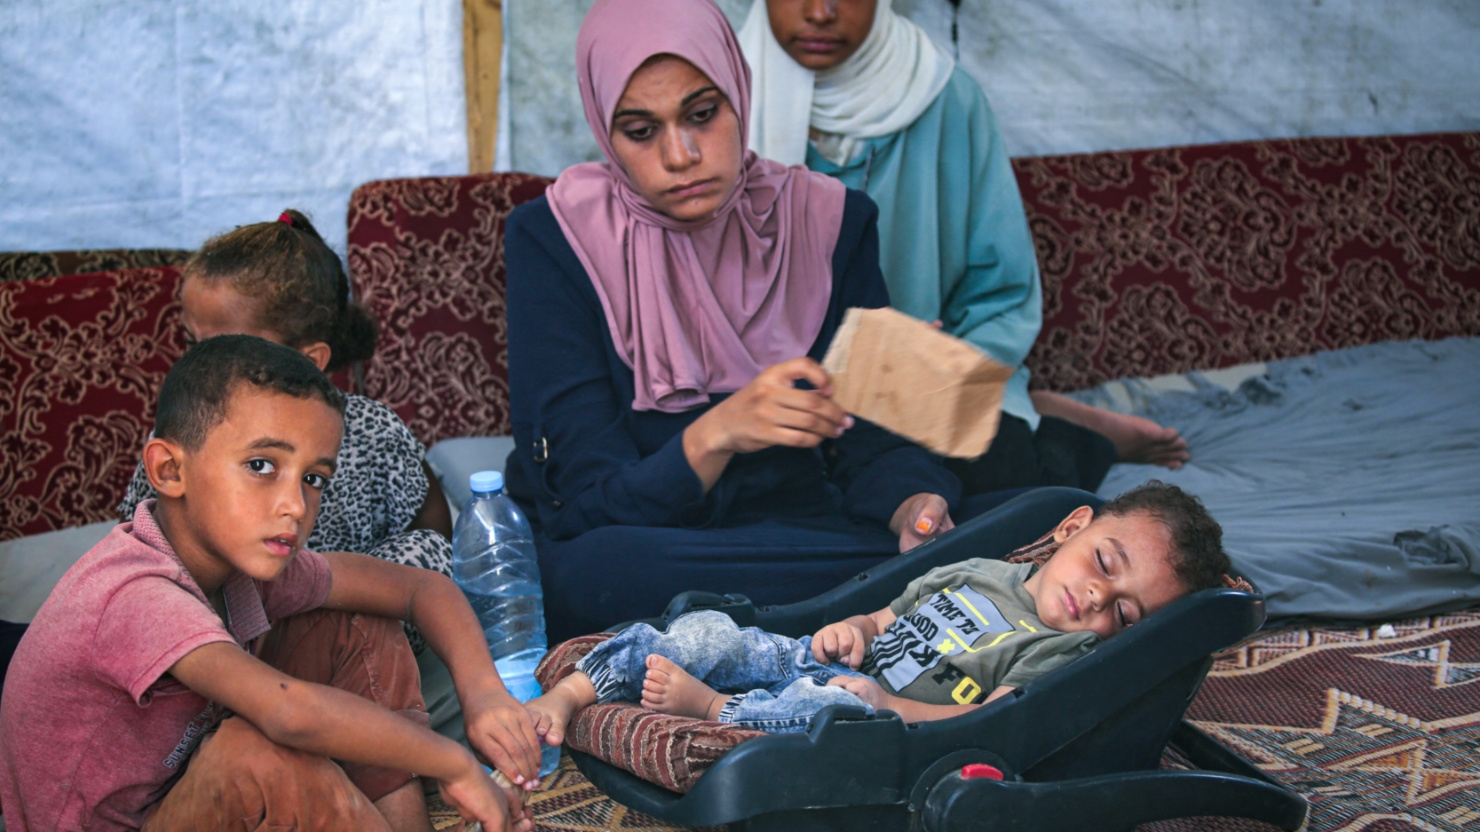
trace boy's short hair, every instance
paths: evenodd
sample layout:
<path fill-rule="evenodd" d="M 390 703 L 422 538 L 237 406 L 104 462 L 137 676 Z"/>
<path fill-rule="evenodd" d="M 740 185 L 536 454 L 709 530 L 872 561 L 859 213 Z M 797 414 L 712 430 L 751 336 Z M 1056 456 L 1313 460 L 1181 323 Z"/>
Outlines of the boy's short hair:
<path fill-rule="evenodd" d="M 299 398 L 318 398 L 342 416 L 345 409 L 345 397 L 313 362 L 296 350 L 252 335 L 223 335 L 206 339 L 192 346 L 170 369 L 160 390 L 154 432 L 155 437 L 177 442 L 190 451 L 199 448 L 210 431 L 225 418 L 231 397 L 241 383 Z"/>
<path fill-rule="evenodd" d="M 1164 525 L 1171 534 L 1173 555 L 1172 565 L 1175 573 L 1190 593 L 1225 585 L 1222 577 L 1231 571 L 1231 564 L 1222 544 L 1222 527 L 1212 517 L 1199 499 L 1176 486 L 1156 480 L 1151 480 L 1108 501 L 1096 510 L 1095 516 L 1108 515 L 1123 517 L 1136 513 L 1146 513 Z"/>

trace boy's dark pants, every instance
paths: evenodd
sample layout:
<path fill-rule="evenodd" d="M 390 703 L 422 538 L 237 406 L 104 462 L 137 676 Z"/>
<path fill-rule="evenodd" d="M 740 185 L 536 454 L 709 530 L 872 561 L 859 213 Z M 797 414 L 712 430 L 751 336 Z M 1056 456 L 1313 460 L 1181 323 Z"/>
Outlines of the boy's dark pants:
<path fill-rule="evenodd" d="M 279 829 L 314 830 L 390 830 L 372 802 L 410 782 L 412 773 L 331 760 L 274 743 L 242 717 L 228 717 L 195 751 L 185 772 L 144 824 L 146 832 Z M 428 725 L 416 661 L 399 621 L 334 611 L 318 610 L 278 621 L 263 640 L 258 655 L 265 662 L 295 678 L 344 690 L 364 697 L 420 725 Z"/>

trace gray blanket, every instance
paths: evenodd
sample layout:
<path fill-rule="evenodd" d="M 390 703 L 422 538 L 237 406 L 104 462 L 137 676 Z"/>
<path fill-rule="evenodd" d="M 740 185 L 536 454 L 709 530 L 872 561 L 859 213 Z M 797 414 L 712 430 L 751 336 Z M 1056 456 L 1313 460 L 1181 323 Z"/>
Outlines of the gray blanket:
<path fill-rule="evenodd" d="M 1368 620 L 1464 607 L 1480 602 L 1480 339 L 1456 338 L 1438 342 L 1389 342 L 1271 363 L 1265 375 L 1246 380 L 1235 392 L 1203 382 L 1195 392 L 1170 392 L 1139 402 L 1134 410 L 1148 418 L 1177 427 L 1189 441 L 1193 461 L 1178 472 L 1136 465 L 1115 465 L 1100 491 L 1108 497 L 1153 477 L 1174 483 L 1199 496 L 1225 528 L 1225 543 L 1236 569 L 1265 591 L 1271 616 L 1313 616 Z M 1096 403 L 1096 390 L 1079 396 Z"/>

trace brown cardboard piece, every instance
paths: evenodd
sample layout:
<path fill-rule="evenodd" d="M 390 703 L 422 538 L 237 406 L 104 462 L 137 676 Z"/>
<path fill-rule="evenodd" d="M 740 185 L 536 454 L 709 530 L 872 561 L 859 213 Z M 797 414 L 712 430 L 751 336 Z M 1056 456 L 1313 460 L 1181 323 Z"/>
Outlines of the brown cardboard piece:
<path fill-rule="evenodd" d="M 867 309 L 849 308 L 823 362 L 834 386 L 833 400 L 850 413 L 884 427 L 935 452 L 951 457 L 974 458 L 986 452 L 997 431 L 1005 387 L 1014 370 L 993 360 L 978 348 L 891 308 Z"/>

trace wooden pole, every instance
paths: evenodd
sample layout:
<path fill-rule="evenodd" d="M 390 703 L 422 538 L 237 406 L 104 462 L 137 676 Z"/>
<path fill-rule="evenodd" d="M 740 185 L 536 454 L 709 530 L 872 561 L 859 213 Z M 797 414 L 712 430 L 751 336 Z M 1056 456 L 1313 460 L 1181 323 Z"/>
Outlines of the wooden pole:
<path fill-rule="evenodd" d="M 463 0 L 464 22 L 464 63 L 466 95 L 469 172 L 474 173 L 490 172 L 493 167 L 496 151 L 501 58 L 503 37 L 502 0 Z"/>

